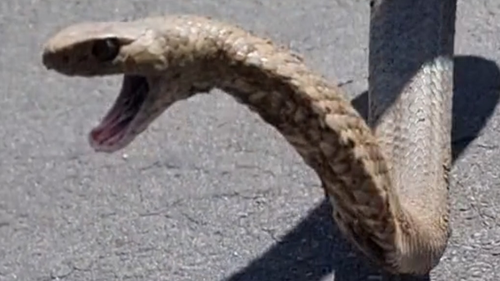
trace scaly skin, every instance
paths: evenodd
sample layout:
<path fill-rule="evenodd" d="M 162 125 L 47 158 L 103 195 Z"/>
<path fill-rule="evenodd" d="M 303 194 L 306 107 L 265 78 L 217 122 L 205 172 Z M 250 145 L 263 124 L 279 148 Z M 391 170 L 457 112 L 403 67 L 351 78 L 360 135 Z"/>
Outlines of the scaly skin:
<path fill-rule="evenodd" d="M 65 75 L 90 77 L 118 74 L 125 74 L 122 91 L 108 115 L 134 118 L 115 137 L 103 136 L 103 128 L 109 128 L 111 117 L 89 135 L 90 144 L 98 151 L 114 152 L 127 146 L 163 112 L 176 102 L 218 87 L 262 117 L 265 121 L 278 130 L 316 172 L 323 183 L 323 187 L 335 207 L 333 216 L 343 233 L 369 258 L 391 273 L 427 274 L 438 262 L 445 249 L 449 235 L 447 195 L 447 159 L 449 151 L 446 137 L 434 137 L 433 130 L 450 134 L 448 85 L 452 82 L 442 78 L 449 74 L 449 64 L 440 59 L 421 75 L 433 84 L 418 84 L 422 103 L 418 105 L 430 121 L 416 126 L 402 118 L 397 125 L 384 128 L 391 138 L 376 135 L 345 97 L 340 89 L 309 69 L 301 58 L 267 40 L 253 35 L 238 27 L 204 17 L 188 15 L 176 15 L 125 22 L 96 22 L 76 24 L 62 30 L 53 36 L 44 46 L 43 61 L 46 67 Z M 435 186 L 426 190 L 430 194 L 404 193 L 393 183 L 404 184 L 397 170 L 392 170 L 391 161 L 400 157 L 406 158 L 405 167 L 414 165 L 423 172 L 415 178 L 405 178 L 416 184 L 420 179 Z M 404 118 L 412 118 L 415 108 L 409 106 L 406 95 L 394 102 L 394 112 L 406 114 Z M 414 148 L 423 155 L 401 155 L 399 150 L 384 152 L 382 147 Z M 431 150 L 441 146 L 445 149 L 444 159 L 433 156 L 437 153 Z M 380 118 L 382 124 L 393 124 L 395 116 L 390 115 L 389 119 Z M 432 134 L 415 135 L 414 127 Z M 428 166 L 418 166 L 421 157 L 426 158 Z M 136 81 L 141 85 L 134 91 L 129 89 Z M 434 175 L 432 183 L 425 177 L 425 173 Z M 141 93 L 145 93 L 142 104 L 138 98 Z M 431 204 L 429 210 L 419 207 Z"/>

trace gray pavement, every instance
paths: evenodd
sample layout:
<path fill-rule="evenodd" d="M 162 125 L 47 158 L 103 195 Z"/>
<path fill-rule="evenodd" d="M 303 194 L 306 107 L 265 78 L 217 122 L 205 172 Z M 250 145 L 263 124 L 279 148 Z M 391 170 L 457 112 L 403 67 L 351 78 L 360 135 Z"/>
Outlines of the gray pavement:
<path fill-rule="evenodd" d="M 202 280 L 255 281 L 390 280 L 370 265 L 340 236 L 330 217 L 331 207 L 324 201 L 318 178 L 276 131 L 221 92 L 195 97 L 172 108 L 126 150 L 112 155 L 94 153 L 87 144 L 87 132 L 105 112 L 117 94 L 120 78 L 116 77 L 89 80 L 80 78 L 70 79 L 44 70 L 40 62 L 41 44 L 56 30 L 71 23 L 89 20 L 112 20 L 170 13 L 193 13 L 213 16 L 239 25 L 283 44 L 304 55 L 310 66 L 330 79 L 343 83 L 354 103 L 362 108 L 367 87 L 368 3 L 360 0 L 318 0 L 230 1 L 226 0 L 122 1 L 0 0 L 0 131 L 3 137 L 0 148 L 0 280 L 97 280 Z M 454 233 L 442 262 L 425 280 L 500 280 L 500 147 L 500 113 L 497 107 L 500 90 L 500 7 L 497 0 L 461 1 L 458 6 L 453 136 L 455 157 L 451 193 Z"/>

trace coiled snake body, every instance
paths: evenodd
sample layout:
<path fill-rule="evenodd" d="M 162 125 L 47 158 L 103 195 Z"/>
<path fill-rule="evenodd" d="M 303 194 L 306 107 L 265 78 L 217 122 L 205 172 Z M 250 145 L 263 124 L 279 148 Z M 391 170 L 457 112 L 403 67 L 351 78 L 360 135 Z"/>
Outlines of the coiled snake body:
<path fill-rule="evenodd" d="M 97 151 L 113 152 L 125 147 L 165 110 L 177 101 L 218 88 L 226 92 L 258 114 L 268 123 L 276 128 L 318 174 L 334 207 L 333 217 L 344 234 L 370 259 L 391 272 L 422 274 L 429 272 L 439 261 L 445 249 L 450 233 L 448 219 L 448 173 L 450 162 L 452 64 L 453 20 L 446 19 L 448 1 L 388 1 L 374 1 L 372 8 L 370 55 L 370 127 L 345 98 L 340 89 L 309 69 L 298 56 L 238 27 L 204 17 L 189 15 L 176 15 L 125 22 L 91 22 L 72 25 L 58 32 L 45 44 L 42 63 L 47 67 L 65 75 L 90 77 L 123 73 L 122 89 L 114 104 L 102 121 L 89 135 L 90 144 Z M 393 24 L 399 18 L 412 18 L 415 25 L 407 28 L 408 33 L 401 33 Z M 414 51 L 412 56 L 401 55 L 398 45 Z M 421 9 L 427 12 L 416 15 L 413 9 Z M 405 37 L 407 41 L 394 39 L 389 36 Z M 407 81 L 399 82 L 405 75 L 409 75 Z"/>

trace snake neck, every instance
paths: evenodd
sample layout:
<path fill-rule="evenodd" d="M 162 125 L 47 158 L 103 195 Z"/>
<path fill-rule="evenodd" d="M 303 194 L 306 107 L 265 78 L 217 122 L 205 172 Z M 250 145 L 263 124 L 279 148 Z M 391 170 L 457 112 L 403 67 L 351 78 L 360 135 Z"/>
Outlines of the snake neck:
<path fill-rule="evenodd" d="M 402 203 L 399 197 L 399 190 L 394 188 L 391 162 L 387 162 L 383 150 L 371 129 L 346 99 L 341 90 L 307 68 L 301 59 L 288 51 L 274 46 L 271 42 L 252 35 L 243 30 L 204 18 L 186 19 L 181 18 L 170 20 L 169 27 L 161 32 L 172 47 L 168 48 L 166 56 L 170 61 L 169 75 L 161 79 L 172 89 L 188 89 L 189 94 L 178 99 L 184 99 L 194 94 L 218 88 L 229 94 L 275 128 L 317 174 L 323 183 L 323 187 L 334 205 L 334 217 L 341 231 L 371 259 L 392 272 L 424 273 L 437 264 L 447 240 L 447 222 L 438 221 L 444 217 L 432 217 L 431 224 L 413 211 L 408 201 Z M 184 79 L 175 79 L 180 72 Z M 387 139 L 381 138 L 382 147 Z M 177 72 L 174 66 L 182 66 Z"/>
<path fill-rule="evenodd" d="M 314 75 L 296 58 L 281 53 L 275 55 L 283 60 L 261 59 L 261 63 L 241 61 L 230 58 L 223 64 L 229 66 L 221 76 L 227 78 L 218 84 L 219 88 L 256 113 L 266 122 L 275 128 L 317 174 L 321 180 L 324 189 L 334 207 L 334 218 L 341 231 L 371 260 L 392 272 L 426 273 L 437 264 L 444 251 L 449 236 L 447 195 L 448 177 L 450 160 L 445 137 L 436 140 L 439 149 L 443 149 L 442 158 L 437 158 L 431 174 L 426 174 L 419 186 L 436 183 L 441 186 L 426 186 L 422 189 L 433 193 L 427 196 L 429 204 L 424 207 L 418 197 L 411 196 L 423 191 L 401 194 L 399 186 L 394 184 L 392 176 L 397 176 L 392 162 L 388 162 L 378 140 L 359 114 L 344 97 L 342 91 L 337 87 L 329 84 L 320 77 Z M 408 179 L 403 182 L 401 177 L 395 177 L 398 184 L 419 184 Z M 421 212 L 420 206 L 430 209 Z M 446 112 L 440 116 L 446 118 Z"/>
<path fill-rule="evenodd" d="M 274 127 L 318 175 L 328 196 L 334 207 L 334 218 L 341 231 L 371 259 L 390 270 L 398 267 L 400 255 L 407 254 L 411 256 L 415 249 L 409 249 L 413 243 L 409 237 L 418 237 L 424 242 L 432 229 L 420 232 L 424 228 L 414 227 L 421 224 L 401 205 L 397 192 L 393 187 L 388 167 L 377 140 L 362 118 L 346 99 L 338 87 L 327 83 L 320 77 L 311 73 L 299 59 L 286 53 L 279 53 L 272 57 L 261 57 L 258 63 L 254 60 L 249 63 L 245 60 L 236 60 L 232 57 L 226 57 L 223 65 L 229 66 L 220 77 L 226 77 L 217 87 L 234 97 L 236 101 L 247 106 L 250 110 L 258 114 L 265 122 Z"/>
<path fill-rule="evenodd" d="M 193 46 L 212 46 L 196 52 L 190 52 L 191 57 L 187 66 L 180 73 L 191 73 L 190 86 L 196 83 L 197 87 L 191 88 L 194 94 L 214 88 L 219 88 L 256 113 L 266 122 L 276 129 L 318 175 L 328 196 L 334 203 L 334 217 L 342 232 L 366 254 L 374 260 L 383 264 L 392 266 L 397 263 L 391 253 L 399 252 L 398 243 L 402 239 L 401 224 L 411 225 L 402 209 L 396 193 L 393 189 L 387 166 L 377 140 L 369 127 L 338 87 L 328 83 L 324 78 L 308 69 L 301 59 L 287 51 L 274 46 L 270 41 L 258 38 L 238 29 L 232 29 L 231 32 L 218 32 L 215 36 L 189 37 L 199 40 L 186 45 Z M 190 31 L 210 35 L 213 30 L 228 30 L 227 27 L 213 26 L 213 22 L 203 25 L 199 24 Z M 175 65 L 186 65 L 177 61 Z M 165 79 L 169 84 L 173 79 Z"/>

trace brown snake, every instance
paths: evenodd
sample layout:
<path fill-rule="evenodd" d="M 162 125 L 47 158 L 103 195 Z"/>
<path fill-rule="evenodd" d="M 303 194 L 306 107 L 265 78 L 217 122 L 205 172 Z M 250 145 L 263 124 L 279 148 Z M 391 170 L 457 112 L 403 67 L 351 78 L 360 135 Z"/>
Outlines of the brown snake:
<path fill-rule="evenodd" d="M 395 273 L 425 274 L 437 265 L 446 248 L 449 236 L 448 175 L 451 158 L 451 114 L 454 19 L 455 0 L 425 1 L 386 0 L 372 2 L 370 40 L 370 127 L 352 106 L 339 88 L 308 68 L 303 60 L 289 51 L 238 27 L 204 17 L 189 15 L 176 15 L 123 22 L 91 22 L 72 25 L 58 32 L 44 45 L 43 65 L 64 75 L 88 77 L 123 74 L 121 93 L 98 127 L 94 128 L 89 135 L 90 144 L 97 151 L 114 152 L 127 146 L 170 106 L 176 102 L 218 88 L 232 96 L 277 129 L 319 176 L 334 207 L 333 217 L 341 230 L 365 255 L 388 271 Z"/>

